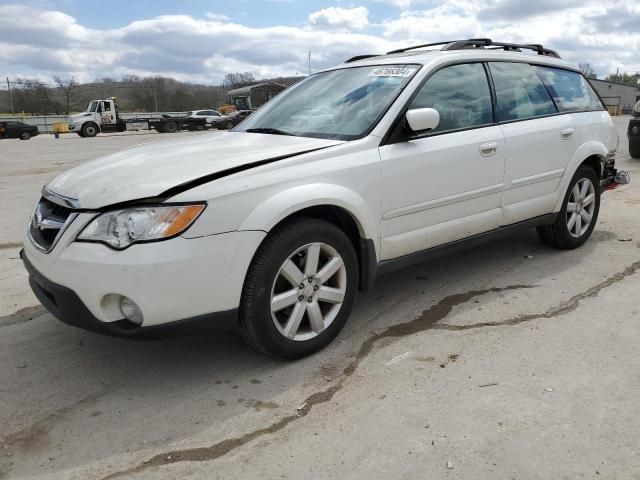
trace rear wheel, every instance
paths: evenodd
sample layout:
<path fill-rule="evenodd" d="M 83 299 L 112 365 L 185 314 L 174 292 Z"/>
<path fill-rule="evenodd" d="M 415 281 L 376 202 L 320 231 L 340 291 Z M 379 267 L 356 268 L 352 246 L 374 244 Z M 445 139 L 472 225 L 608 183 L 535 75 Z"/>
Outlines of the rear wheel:
<path fill-rule="evenodd" d="M 31 134 L 27 132 L 25 132 L 21 134 L 19 138 L 21 139 L 19 140 L 29 140 L 31 138 Z"/>
<path fill-rule="evenodd" d="M 582 165 L 578 168 L 571 181 L 567 192 L 565 196 L 562 208 L 553 224 L 537 228 L 538 235 L 543 242 L 554 247 L 564 249 L 572 249 L 581 246 L 590 236 L 596 224 L 600 205 L 600 189 L 598 176 L 592 168 L 586 165 Z"/>
<path fill-rule="evenodd" d="M 630 156 L 634 158 L 640 158 L 640 137 L 633 139 L 629 138 L 629 148 Z"/>
<path fill-rule="evenodd" d="M 240 319 L 240 331 L 247 342 L 267 354 L 292 359 L 304 357 L 326 346 L 338 335 L 350 314 L 355 299 L 358 280 L 357 255 L 349 239 L 340 229 L 325 221 L 311 218 L 303 218 L 276 229 L 269 235 L 256 254 L 246 278 L 242 296 Z"/>
<path fill-rule="evenodd" d="M 178 128 L 178 124 L 175 122 L 171 121 L 164 124 L 163 132 L 168 133 L 173 133 L 177 132 Z"/>

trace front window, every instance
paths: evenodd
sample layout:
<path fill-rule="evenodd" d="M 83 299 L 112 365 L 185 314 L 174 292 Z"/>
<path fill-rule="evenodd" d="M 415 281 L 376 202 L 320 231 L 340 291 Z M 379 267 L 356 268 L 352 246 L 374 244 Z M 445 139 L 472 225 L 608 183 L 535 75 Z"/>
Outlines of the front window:
<path fill-rule="evenodd" d="M 311 76 L 281 93 L 242 123 L 237 131 L 260 130 L 271 130 L 299 136 L 348 140 L 361 137 L 373 128 L 383 114 L 418 70 L 418 65 L 381 65 L 349 68 L 319 73 Z"/>
<path fill-rule="evenodd" d="M 418 93 L 408 109 L 427 108 L 432 108 L 438 111 L 440 118 L 439 125 L 428 133 L 438 133 L 452 130 L 465 129 L 491 124 L 493 120 L 492 99 L 486 74 L 482 63 L 474 63 L 449 66 L 434 73 Z"/>

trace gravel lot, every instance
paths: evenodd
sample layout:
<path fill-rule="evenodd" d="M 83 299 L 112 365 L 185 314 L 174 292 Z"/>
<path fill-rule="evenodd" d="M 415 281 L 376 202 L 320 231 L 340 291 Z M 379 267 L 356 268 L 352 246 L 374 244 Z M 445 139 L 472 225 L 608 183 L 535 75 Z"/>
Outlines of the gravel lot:
<path fill-rule="evenodd" d="M 279 362 L 252 351 L 231 334 L 143 342 L 103 337 L 65 326 L 43 311 L 28 288 L 27 278 L 18 256 L 23 231 L 42 185 L 57 173 L 96 156 L 144 142 L 165 140 L 175 135 L 129 134 L 93 138 L 40 136 L 27 142 L 2 140 L 0 148 L 0 478 L 92 479 L 97 478 L 288 478 L 386 479 L 391 478 L 556 479 L 595 478 L 640 479 L 640 161 L 629 159 L 625 133 L 628 117 L 615 118 L 621 136 L 617 165 L 631 172 L 632 184 L 604 195 L 599 221 L 592 239 L 581 249 L 562 253 L 540 245 L 534 231 L 442 258 L 380 278 L 371 294 L 360 296 L 351 320 L 332 347 L 297 363 Z M 193 132 L 178 135 L 213 135 L 217 132 Z"/>

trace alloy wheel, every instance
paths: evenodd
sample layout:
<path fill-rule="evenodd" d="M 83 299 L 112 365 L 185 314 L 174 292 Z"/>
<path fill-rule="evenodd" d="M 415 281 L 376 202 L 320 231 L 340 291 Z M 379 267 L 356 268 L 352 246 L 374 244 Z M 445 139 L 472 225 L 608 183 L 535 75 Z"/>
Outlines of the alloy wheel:
<path fill-rule="evenodd" d="M 577 182 L 572 190 L 567 204 L 566 213 L 566 219 L 568 231 L 573 237 L 578 238 L 582 236 L 588 229 L 591 224 L 596 204 L 595 186 L 589 178 L 582 178 Z"/>
<path fill-rule="evenodd" d="M 280 267 L 276 276 L 271 290 L 270 305 L 272 320 L 280 333 L 289 340 L 306 341 L 314 338 L 323 332 L 336 318 L 345 298 L 347 282 L 347 272 L 342 258 L 338 252 L 328 244 L 317 242 L 305 245 L 291 254 Z"/>

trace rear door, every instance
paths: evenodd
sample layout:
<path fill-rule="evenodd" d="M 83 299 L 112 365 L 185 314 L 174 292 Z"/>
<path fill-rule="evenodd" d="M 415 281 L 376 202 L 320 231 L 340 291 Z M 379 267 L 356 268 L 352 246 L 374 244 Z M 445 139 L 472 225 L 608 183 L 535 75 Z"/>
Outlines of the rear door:
<path fill-rule="evenodd" d="M 581 73 L 556 68 L 546 67 L 538 67 L 538 71 L 541 77 L 545 82 L 554 99 L 559 111 L 567 114 L 571 121 L 570 134 L 563 137 L 565 146 L 568 150 L 569 158 L 573 158 L 580 146 L 591 140 L 602 138 L 603 115 L 606 119 L 608 114 L 597 95 Z"/>
<path fill-rule="evenodd" d="M 505 154 L 503 137 L 500 127 L 494 123 L 491 94 L 485 68 L 482 62 L 448 66 L 434 73 L 419 91 L 408 108 L 434 108 L 440 113 L 440 123 L 436 129 L 414 137 L 401 136 L 392 143 L 380 147 L 382 166 L 382 186 L 381 259 L 395 258 L 493 229 L 499 226 L 501 215 L 500 206 L 503 184 Z"/>
<path fill-rule="evenodd" d="M 502 199 L 503 216 L 502 224 L 507 225 L 551 212 L 557 201 L 557 189 L 570 157 L 566 143 L 572 134 L 572 121 L 568 116 L 560 115 L 548 90 L 539 76 L 535 66 L 524 63 L 500 62 L 490 62 L 489 65 L 496 93 L 497 112 L 506 146 L 505 189 Z"/>

